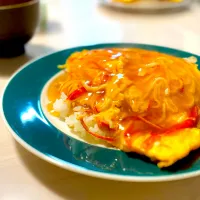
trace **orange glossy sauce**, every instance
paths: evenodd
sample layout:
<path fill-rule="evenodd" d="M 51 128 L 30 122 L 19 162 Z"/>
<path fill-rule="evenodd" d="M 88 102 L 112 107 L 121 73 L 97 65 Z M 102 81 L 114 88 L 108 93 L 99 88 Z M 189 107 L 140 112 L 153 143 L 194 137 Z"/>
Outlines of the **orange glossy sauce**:
<path fill-rule="evenodd" d="M 71 98 L 77 97 L 71 101 L 73 106 L 82 106 L 85 112 L 97 115 L 97 119 L 109 124 L 110 128 L 116 129 L 115 133 L 118 134 L 126 130 L 130 120 L 134 121 L 132 133 L 145 131 L 154 132 L 161 132 L 180 122 L 184 121 L 188 117 L 187 113 L 194 105 L 198 105 L 200 101 L 193 93 L 200 93 L 197 85 L 200 79 L 200 75 L 195 68 L 196 66 L 188 63 L 183 59 L 156 52 L 139 49 L 131 49 L 127 48 L 121 49 L 113 48 L 115 49 L 106 49 L 77 52 L 71 55 L 63 67 L 68 71 L 55 79 L 50 85 L 48 89 L 48 96 L 50 103 L 48 106 L 49 111 L 54 112 L 52 105 L 55 100 L 60 98 L 61 92 Z M 153 137 L 146 142 L 151 143 L 158 137 Z M 139 121 L 130 119 L 130 117 L 140 117 Z M 82 87 L 85 91 L 80 92 Z M 124 127 L 120 130 L 119 126 Z M 112 121 L 112 126 L 109 122 Z"/>

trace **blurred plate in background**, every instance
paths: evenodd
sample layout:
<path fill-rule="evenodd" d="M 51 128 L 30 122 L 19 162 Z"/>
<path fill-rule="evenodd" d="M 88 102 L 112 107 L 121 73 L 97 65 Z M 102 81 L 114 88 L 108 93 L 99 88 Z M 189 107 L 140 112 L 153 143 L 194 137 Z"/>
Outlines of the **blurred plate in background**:
<path fill-rule="evenodd" d="M 117 8 L 125 9 L 142 10 L 157 10 L 168 9 L 179 8 L 188 7 L 192 2 L 192 0 L 183 0 L 179 2 L 166 1 L 154 0 L 140 0 L 136 2 L 130 3 L 115 2 L 112 0 L 100 0 L 101 4 L 112 7 Z"/>

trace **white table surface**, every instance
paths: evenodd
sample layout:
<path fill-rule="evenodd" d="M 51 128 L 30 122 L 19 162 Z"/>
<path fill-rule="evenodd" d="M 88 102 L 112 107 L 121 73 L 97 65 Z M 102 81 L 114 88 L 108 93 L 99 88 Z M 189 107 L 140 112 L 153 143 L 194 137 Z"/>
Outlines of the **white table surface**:
<path fill-rule="evenodd" d="M 27 54 L 13 59 L 0 59 L 0 92 L 2 92 L 4 86 L 11 75 L 16 70 L 27 61 L 31 59 L 47 53 L 72 46 L 108 42 L 130 42 L 145 43 L 168 46 L 181 49 L 195 53 L 200 55 L 200 2 L 195 2 L 190 9 L 179 12 L 154 14 L 123 12 L 108 9 L 98 6 L 96 0 L 48 0 L 48 22 L 47 29 L 42 31 L 37 31 L 34 37 L 27 46 Z M 6 128 L 0 117 L 0 200 L 59 200 L 64 199 L 71 200 L 97 200 L 116 199 L 127 200 L 131 199 L 138 200 L 200 200 L 200 177 L 179 181 L 160 183 L 124 183 L 98 179 L 77 174 L 61 169 L 42 160 L 31 154 L 14 140 Z"/>

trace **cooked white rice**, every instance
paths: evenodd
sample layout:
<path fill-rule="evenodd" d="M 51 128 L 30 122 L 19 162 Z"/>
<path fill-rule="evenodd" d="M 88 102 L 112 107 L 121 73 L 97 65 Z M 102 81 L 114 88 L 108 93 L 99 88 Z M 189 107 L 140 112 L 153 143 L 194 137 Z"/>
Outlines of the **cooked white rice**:
<path fill-rule="evenodd" d="M 70 101 L 66 101 L 67 96 L 63 93 L 62 95 L 61 93 L 61 98 L 56 100 L 54 104 L 53 105 L 54 110 L 60 114 L 60 119 L 65 122 L 68 127 L 73 131 L 73 133 L 90 143 L 101 144 L 109 146 L 106 142 L 93 136 L 88 133 L 82 125 L 79 119 L 79 116 L 85 114 L 81 112 L 82 107 L 80 106 L 74 107 L 72 111 L 71 103 Z M 96 122 L 95 115 L 90 115 L 92 116 L 87 116 L 83 118 L 84 123 L 85 123 L 91 132 L 96 133 L 100 135 L 105 135 L 105 131 L 104 133 L 101 129 L 100 130 Z"/>
<path fill-rule="evenodd" d="M 191 57 L 185 58 L 183 59 L 185 60 L 189 63 L 195 64 L 196 62 L 197 64 L 197 58 L 193 56 L 189 56 Z"/>

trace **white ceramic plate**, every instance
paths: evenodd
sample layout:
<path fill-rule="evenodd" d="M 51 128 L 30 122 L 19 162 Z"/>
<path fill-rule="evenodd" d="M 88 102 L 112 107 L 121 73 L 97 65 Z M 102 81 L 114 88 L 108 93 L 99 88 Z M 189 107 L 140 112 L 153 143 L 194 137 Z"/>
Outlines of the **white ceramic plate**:
<path fill-rule="evenodd" d="M 175 3 L 177 2 L 171 2 L 167 1 L 165 2 L 161 2 L 158 0 L 141 0 L 137 2 L 131 3 L 126 3 L 114 2 L 111 0 L 100 0 L 100 3 L 104 5 L 109 6 L 114 8 L 138 10 L 152 10 L 150 11 L 159 10 L 168 9 L 179 8 L 188 7 L 192 2 L 192 0 L 184 0 L 181 2 Z"/>

